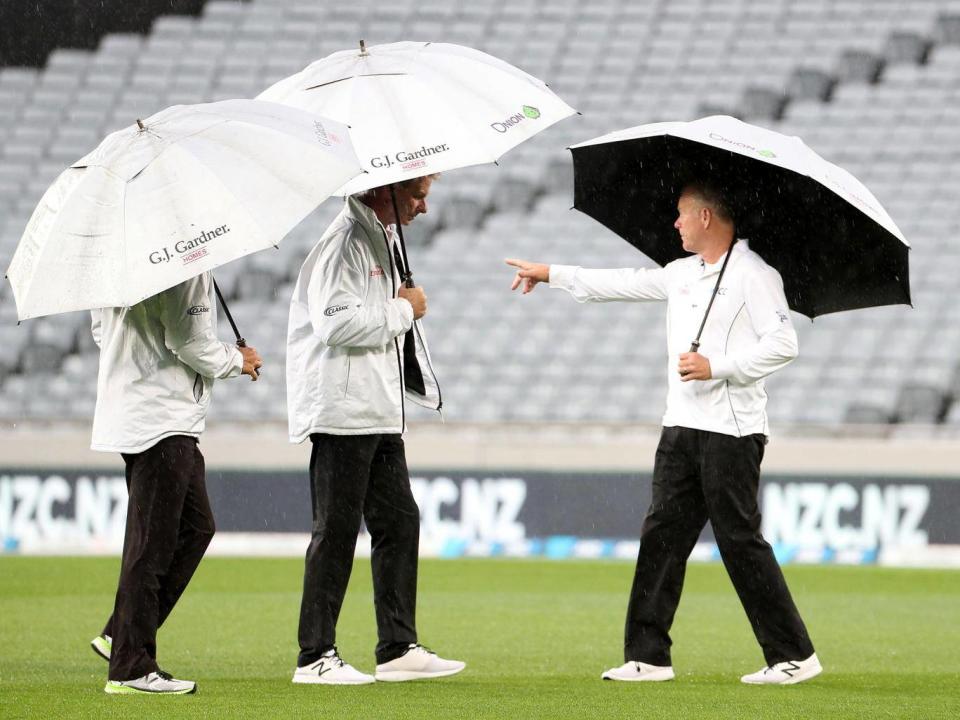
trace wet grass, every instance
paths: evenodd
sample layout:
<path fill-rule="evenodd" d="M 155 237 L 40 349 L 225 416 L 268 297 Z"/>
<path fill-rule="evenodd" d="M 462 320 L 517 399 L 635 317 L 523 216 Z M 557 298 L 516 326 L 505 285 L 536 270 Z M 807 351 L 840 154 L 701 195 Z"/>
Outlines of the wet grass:
<path fill-rule="evenodd" d="M 692 565 L 674 629 L 675 682 L 639 685 L 601 682 L 599 672 L 620 662 L 622 621 L 633 567 L 628 563 L 479 560 L 421 562 L 419 621 L 421 640 L 444 655 L 468 661 L 465 673 L 435 682 L 346 687 L 293 686 L 289 681 L 296 657 L 296 628 L 303 563 L 289 559 L 207 559 L 159 637 L 161 666 L 200 683 L 198 695 L 182 697 L 114 697 L 102 693 L 107 667 L 87 647 L 111 607 L 119 560 L 112 558 L 0 558 L 0 718 L 138 717 L 237 718 L 672 718 L 960 718 L 960 572 L 833 567 L 789 567 L 786 574 L 826 670 L 821 677 L 803 686 L 766 688 L 742 686 L 737 677 L 764 664 L 728 579 L 719 565 Z M 360 669 L 372 672 L 375 637 L 369 563 L 358 560 L 340 623 L 339 646 L 343 656 Z"/>

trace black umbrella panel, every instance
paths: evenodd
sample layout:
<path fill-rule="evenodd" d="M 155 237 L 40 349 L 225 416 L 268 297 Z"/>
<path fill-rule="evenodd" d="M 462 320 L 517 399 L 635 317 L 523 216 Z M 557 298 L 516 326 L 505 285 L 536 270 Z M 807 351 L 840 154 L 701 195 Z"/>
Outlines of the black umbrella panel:
<path fill-rule="evenodd" d="M 684 186 L 694 180 L 709 180 L 723 192 L 734 214 L 738 238 L 749 239 L 750 247 L 781 273 L 790 308 L 811 318 L 828 313 L 874 306 L 909 303 L 908 245 L 855 207 L 811 177 L 730 151 L 670 135 L 659 135 L 572 148 L 575 178 L 574 207 L 605 225 L 661 265 L 686 255 L 673 224 L 677 215 L 677 200 Z"/>

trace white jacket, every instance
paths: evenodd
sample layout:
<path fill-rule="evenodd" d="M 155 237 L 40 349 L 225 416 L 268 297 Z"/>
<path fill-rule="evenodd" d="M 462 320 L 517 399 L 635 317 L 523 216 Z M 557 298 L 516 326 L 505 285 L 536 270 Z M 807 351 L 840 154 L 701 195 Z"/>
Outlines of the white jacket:
<path fill-rule="evenodd" d="M 574 266 L 550 266 L 550 286 L 567 290 L 580 302 L 621 300 L 634 301 L 667 300 L 668 392 L 663 425 L 701 429 L 740 437 L 756 433 L 768 434 L 764 378 L 792 361 L 798 355 L 798 345 L 779 273 L 751 250 L 745 240 L 737 241 L 701 338 L 699 353 L 709 359 L 713 380 L 682 382 L 677 370 L 678 356 L 689 351 L 703 317 L 724 258 L 709 266 L 698 256 L 683 258 L 656 269 L 586 270 Z"/>
<path fill-rule="evenodd" d="M 244 360 L 238 348 L 216 339 L 216 308 L 211 274 L 205 273 L 149 298 L 131 307 L 108 308 L 92 311 L 92 331 L 100 352 L 97 401 L 93 425 L 92 450 L 138 454 L 170 435 L 198 436 L 203 432 L 214 379 L 241 375 Z"/>
<path fill-rule="evenodd" d="M 395 233 L 381 224 L 372 209 L 351 196 L 303 264 L 291 301 L 288 329 L 287 382 L 290 442 L 303 442 L 312 432 L 343 435 L 359 434 L 402 433 L 405 427 L 404 395 L 423 406 L 438 410 L 441 406 L 440 390 L 433 372 L 421 324 L 414 321 L 411 303 L 396 295 L 402 281 L 394 260 Z M 403 347 L 407 332 L 413 329 L 415 358 Z"/>

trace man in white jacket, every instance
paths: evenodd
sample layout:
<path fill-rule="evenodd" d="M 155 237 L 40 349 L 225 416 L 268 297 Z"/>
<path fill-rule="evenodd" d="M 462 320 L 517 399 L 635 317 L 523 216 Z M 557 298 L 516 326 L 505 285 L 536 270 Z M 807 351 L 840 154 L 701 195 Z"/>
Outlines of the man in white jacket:
<path fill-rule="evenodd" d="M 290 439 L 297 444 L 311 438 L 310 476 L 313 519 L 312 539 L 307 550 L 299 628 L 300 651 L 292 682 L 311 684 L 360 684 L 442 677 L 460 672 L 465 663 L 442 659 L 418 643 L 415 618 L 420 513 L 411 491 L 402 436 L 405 426 L 404 397 L 439 411 L 442 402 L 419 321 L 426 311 L 426 297 L 421 287 L 404 287 L 395 223 L 406 225 L 427 209 L 426 200 L 434 175 L 395 184 L 398 219 L 395 215 L 389 187 L 379 187 L 350 198 L 303 264 L 291 302 L 288 332 L 287 381 Z M 336 625 L 350 576 L 361 520 L 371 535 L 374 600 L 378 631 L 376 676 L 360 672 L 341 659 L 335 646 Z"/>
<path fill-rule="evenodd" d="M 216 311 L 211 274 L 204 273 L 128 308 L 107 308 L 93 312 L 92 330 L 100 351 L 97 403 L 93 425 L 92 450 L 121 453 L 126 465 L 126 479 L 129 497 L 121 569 L 113 612 L 100 636 L 92 641 L 93 650 L 109 661 L 109 678 L 104 691 L 113 694 L 188 694 L 196 691 L 196 683 L 175 679 L 160 669 L 156 657 L 156 633 L 187 586 L 214 534 L 214 521 L 205 486 L 204 460 L 198 446 L 214 380 L 246 374 L 256 381 L 261 359 L 253 347 L 238 348 L 216 339 Z"/>
<path fill-rule="evenodd" d="M 807 680 L 822 670 L 771 548 L 761 535 L 757 496 L 761 463 L 768 434 L 764 377 L 792 362 L 797 354 L 797 342 L 779 274 L 735 236 L 733 220 L 721 193 L 707 182 L 688 185 L 679 198 L 676 225 L 685 251 L 695 254 L 652 270 L 595 270 L 508 260 L 518 271 L 512 286 L 528 294 L 540 281 L 567 291 L 578 301 L 667 301 L 668 383 L 667 405 L 653 472 L 652 502 L 644 522 L 625 628 L 624 665 L 605 671 L 603 679 L 626 681 L 657 681 L 673 679 L 669 632 L 680 597 L 687 559 L 708 518 L 711 522 L 722 559 L 762 649 L 768 666 L 740 679 L 748 684 L 790 684 Z M 729 252 L 729 260 L 696 353 L 691 347 Z"/>

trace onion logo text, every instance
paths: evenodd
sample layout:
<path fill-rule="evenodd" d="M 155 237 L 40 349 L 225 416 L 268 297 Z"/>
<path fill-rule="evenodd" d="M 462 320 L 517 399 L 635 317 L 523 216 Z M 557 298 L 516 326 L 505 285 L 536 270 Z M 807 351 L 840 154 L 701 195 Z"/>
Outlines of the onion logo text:
<path fill-rule="evenodd" d="M 500 133 L 505 133 L 515 125 L 527 119 L 538 119 L 541 115 L 539 109 L 525 104 L 520 111 L 499 122 L 491 123 L 490 127 Z"/>

